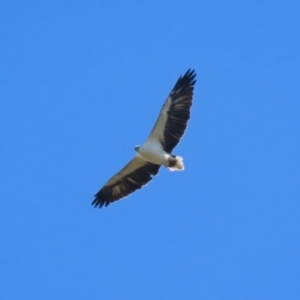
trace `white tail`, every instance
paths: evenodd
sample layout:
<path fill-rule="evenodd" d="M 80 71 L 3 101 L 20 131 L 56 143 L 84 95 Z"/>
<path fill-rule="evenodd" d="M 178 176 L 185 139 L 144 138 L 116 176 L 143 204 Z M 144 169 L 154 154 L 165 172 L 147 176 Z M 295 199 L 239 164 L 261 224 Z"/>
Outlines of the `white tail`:
<path fill-rule="evenodd" d="M 176 171 L 178 170 L 183 171 L 184 169 L 183 158 L 179 156 L 176 156 L 175 159 L 176 160 L 175 165 L 173 165 L 168 167 L 170 171 Z"/>

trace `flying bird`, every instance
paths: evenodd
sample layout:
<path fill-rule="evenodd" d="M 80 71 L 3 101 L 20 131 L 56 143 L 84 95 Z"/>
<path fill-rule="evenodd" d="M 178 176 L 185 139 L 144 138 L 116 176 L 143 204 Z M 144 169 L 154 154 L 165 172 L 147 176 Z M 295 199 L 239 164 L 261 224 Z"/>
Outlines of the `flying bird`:
<path fill-rule="evenodd" d="M 183 76 L 180 76 L 174 87 L 165 102 L 161 110 L 158 118 L 148 138 L 143 145 L 135 147 L 136 155 L 125 167 L 111 178 L 100 190 L 96 195 L 92 205 L 100 208 L 104 205 L 107 206 L 111 203 L 127 196 L 145 185 L 152 180 L 152 176 L 157 174 L 161 166 L 165 166 L 171 171 L 180 170 L 184 170 L 183 158 L 172 154 L 173 150 L 179 142 L 185 131 L 190 117 L 190 109 L 192 105 L 193 94 L 196 74 L 194 70 L 189 69 Z"/>

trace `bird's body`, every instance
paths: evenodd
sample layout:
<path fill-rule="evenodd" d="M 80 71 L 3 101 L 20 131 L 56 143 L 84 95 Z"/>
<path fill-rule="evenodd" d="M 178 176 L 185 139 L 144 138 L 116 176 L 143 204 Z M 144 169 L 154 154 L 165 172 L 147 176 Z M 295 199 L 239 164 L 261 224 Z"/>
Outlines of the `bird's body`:
<path fill-rule="evenodd" d="M 145 143 L 140 146 L 135 147 L 136 155 L 124 168 L 110 179 L 96 195 L 92 205 L 103 207 L 126 196 L 148 183 L 152 178 L 152 176 L 157 174 L 161 166 L 166 166 L 170 171 L 179 170 L 184 170 L 183 157 L 173 155 L 172 151 L 177 144 L 184 133 L 190 116 L 190 108 L 192 104 L 193 92 L 194 85 L 196 81 L 195 78 L 196 75 L 193 70 L 188 70 L 183 77 L 181 76 L 178 80 L 162 108 L 159 116 L 154 127 Z"/>
<path fill-rule="evenodd" d="M 136 155 L 145 161 L 160 165 L 164 165 L 167 166 L 168 160 L 170 154 L 166 153 L 159 145 L 147 141 L 136 151 Z"/>
<path fill-rule="evenodd" d="M 166 152 L 158 145 L 157 144 L 147 140 L 137 151 L 137 156 L 141 158 L 145 161 L 159 165 L 162 165 L 168 168 L 172 171 L 177 170 L 184 170 L 184 168 L 181 157 L 172 155 Z"/>

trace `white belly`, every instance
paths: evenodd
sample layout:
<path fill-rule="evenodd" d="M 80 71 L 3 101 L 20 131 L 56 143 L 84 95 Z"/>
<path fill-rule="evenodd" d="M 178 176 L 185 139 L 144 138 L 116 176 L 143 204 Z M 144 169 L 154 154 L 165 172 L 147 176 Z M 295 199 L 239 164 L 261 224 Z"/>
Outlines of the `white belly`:
<path fill-rule="evenodd" d="M 160 148 L 159 146 L 151 144 L 152 143 L 146 143 L 142 145 L 137 152 L 137 155 L 143 159 L 143 160 L 156 164 L 168 166 L 168 159 L 170 155 Z"/>

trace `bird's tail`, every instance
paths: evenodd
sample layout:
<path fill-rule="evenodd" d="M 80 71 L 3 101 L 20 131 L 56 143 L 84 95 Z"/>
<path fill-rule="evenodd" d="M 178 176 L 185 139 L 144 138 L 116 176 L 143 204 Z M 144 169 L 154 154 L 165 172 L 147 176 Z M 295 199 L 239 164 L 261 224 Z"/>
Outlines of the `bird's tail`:
<path fill-rule="evenodd" d="M 168 167 L 170 171 L 174 171 L 178 170 L 183 171 L 184 169 L 183 158 L 179 156 L 170 156 L 168 160 L 169 165 L 166 167 Z"/>

